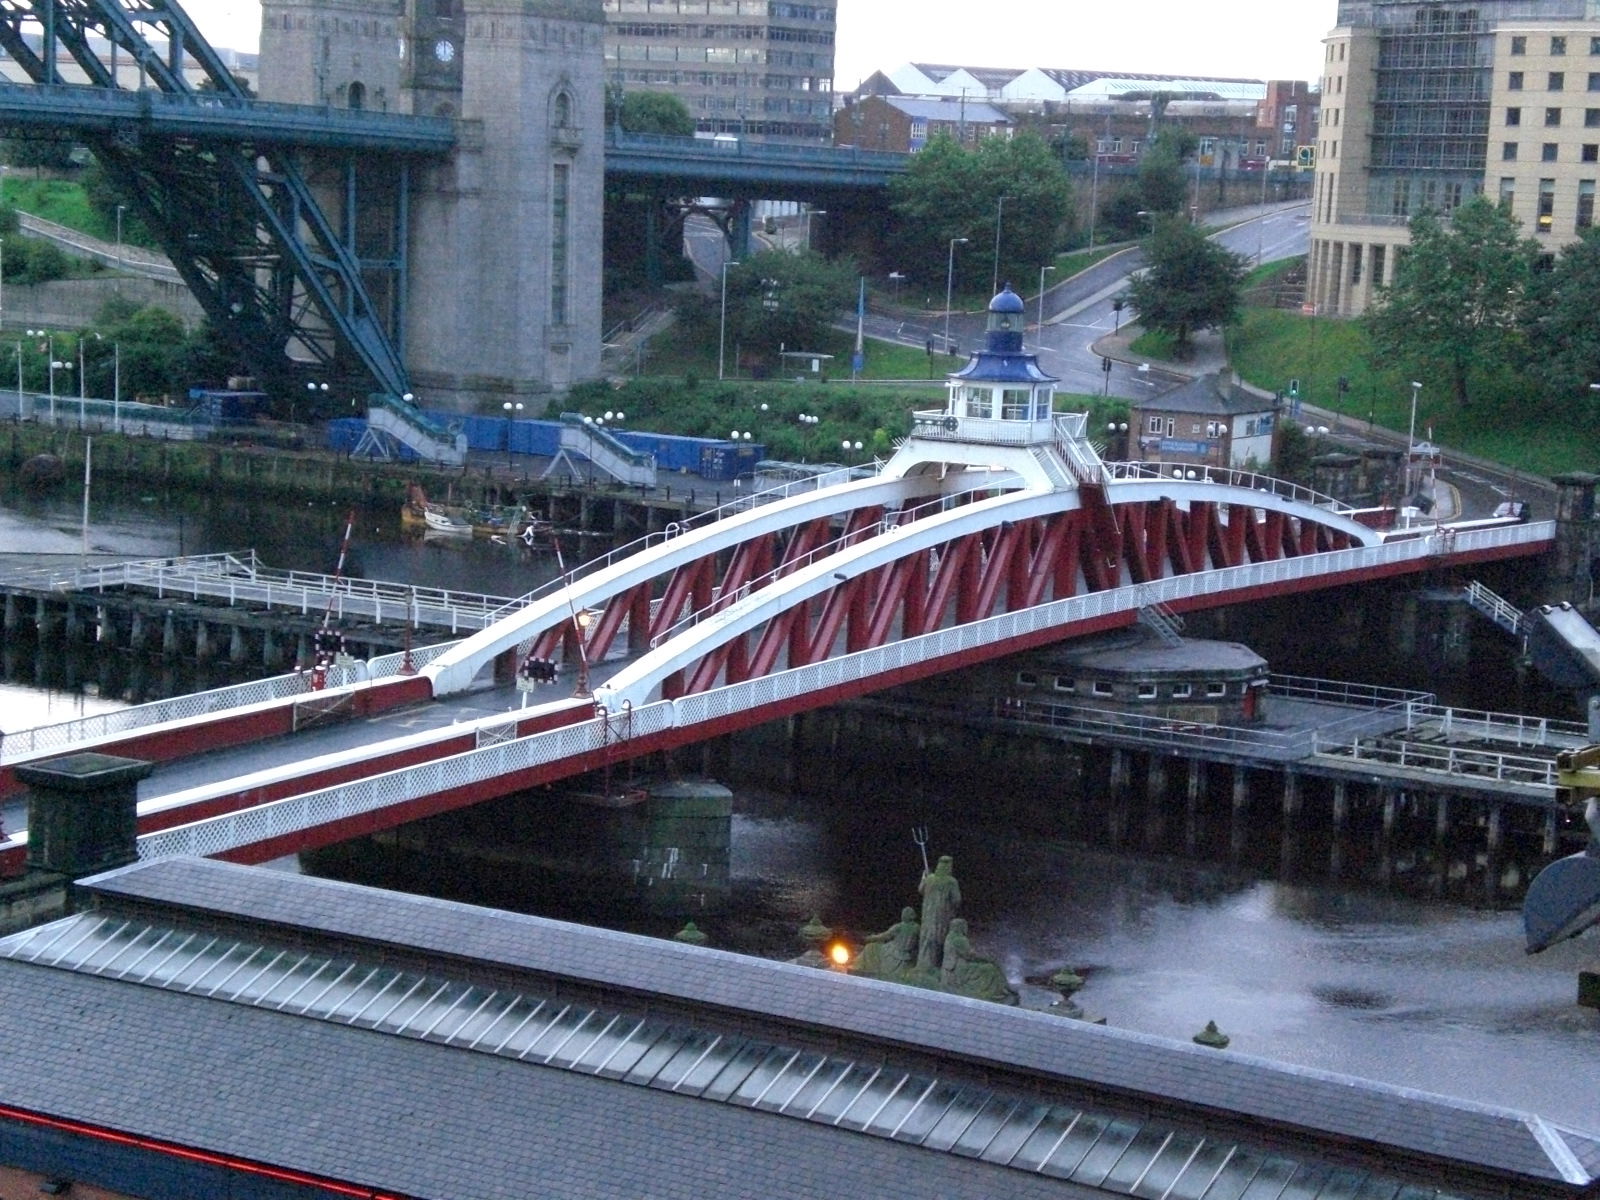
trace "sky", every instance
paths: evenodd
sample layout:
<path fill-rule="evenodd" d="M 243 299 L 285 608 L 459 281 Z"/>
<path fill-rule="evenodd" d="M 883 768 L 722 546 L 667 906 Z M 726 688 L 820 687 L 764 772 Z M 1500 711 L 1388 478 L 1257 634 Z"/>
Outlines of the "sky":
<path fill-rule="evenodd" d="M 1086 3 L 1081 0 L 839 0 L 835 87 L 849 90 L 874 71 L 914 62 L 1021 68 L 1039 66 L 1179 75 L 1315 80 L 1320 74 L 1321 38 L 1334 24 L 1337 0 L 1138 0 L 1131 12 L 1114 3 Z M 259 40 L 260 8 L 258 0 L 187 0 L 185 7 L 215 46 L 254 51 Z"/>

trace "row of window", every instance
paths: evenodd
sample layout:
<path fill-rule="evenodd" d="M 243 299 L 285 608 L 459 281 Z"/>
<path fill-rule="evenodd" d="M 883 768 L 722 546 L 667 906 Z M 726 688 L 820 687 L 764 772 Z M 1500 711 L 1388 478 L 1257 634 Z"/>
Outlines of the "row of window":
<path fill-rule="evenodd" d="M 1016 675 L 1017 686 L 1025 688 L 1047 687 L 1058 693 L 1074 694 L 1079 691 L 1079 681 L 1067 675 L 1042 676 L 1035 672 L 1023 671 Z M 1114 682 L 1104 680 L 1085 681 L 1084 693 L 1099 697 L 1112 697 L 1118 693 Z M 1176 700 L 1193 699 L 1196 695 L 1195 685 L 1187 681 L 1166 685 L 1166 698 Z M 1135 684 L 1134 693 L 1137 698 L 1143 700 L 1161 699 L 1163 688 L 1152 681 Z M 1229 693 L 1229 685 L 1224 682 L 1206 682 L 1203 686 L 1204 697 L 1214 699 L 1226 697 Z"/>
<path fill-rule="evenodd" d="M 1594 225 L 1596 180 L 1578 180 L 1574 218 L 1574 232 L 1580 233 Z M 1556 186 L 1555 179 L 1540 179 L 1538 185 L 1538 201 L 1535 213 L 1535 229 L 1540 233 L 1552 233 L 1554 226 Z M 1516 181 L 1512 178 L 1500 178 L 1498 199 L 1501 207 L 1509 211 L 1514 207 Z M 1586 161 L 1600 161 L 1600 152 L 1597 156 Z M 1600 147 L 1591 147 L 1598 152 Z"/>
<path fill-rule="evenodd" d="M 1539 161 L 1549 163 L 1561 161 L 1559 143 L 1541 143 Z M 1600 161 L 1600 144 L 1580 144 L 1579 149 L 1579 161 L 1589 163 Z M 1519 143 L 1511 141 L 1502 142 L 1501 161 L 1510 162 L 1519 161 Z"/>
<path fill-rule="evenodd" d="M 1568 52 L 1569 37 L 1562 35 L 1550 36 L 1549 45 L 1549 56 L 1565 56 Z M 1524 35 L 1513 35 L 1510 44 L 1510 53 L 1515 56 L 1521 56 L 1527 54 L 1528 37 Z M 1593 36 L 1589 37 L 1589 48 L 1588 53 L 1592 56 L 1600 56 L 1600 37 Z"/>
<path fill-rule="evenodd" d="M 604 11 L 611 13 L 636 13 L 690 15 L 769 17 L 780 19 L 832 23 L 836 17 L 835 5 L 792 3 L 781 0 L 604 0 Z"/>
<path fill-rule="evenodd" d="M 831 46 L 835 43 L 832 30 L 816 30 L 763 25 L 685 25 L 655 22 L 620 22 L 610 26 L 610 36 L 617 38 L 636 38 L 710 43 L 733 41 L 763 41 L 813 44 Z"/>
<path fill-rule="evenodd" d="M 1560 71 L 1547 72 L 1545 91 L 1562 93 L 1565 89 L 1566 72 Z M 1508 72 L 1507 85 L 1509 91 L 1519 91 L 1528 90 L 1526 73 L 1521 71 Z M 1600 92 L 1600 72 L 1587 72 L 1586 77 L 1586 90 L 1590 92 Z"/>

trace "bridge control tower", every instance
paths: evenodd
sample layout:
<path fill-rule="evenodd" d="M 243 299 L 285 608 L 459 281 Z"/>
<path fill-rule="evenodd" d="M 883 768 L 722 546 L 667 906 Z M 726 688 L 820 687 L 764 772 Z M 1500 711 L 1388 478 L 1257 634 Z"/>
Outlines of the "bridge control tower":
<path fill-rule="evenodd" d="M 599 371 L 604 155 L 604 18 L 600 0 L 264 0 L 260 88 L 263 99 L 452 117 L 458 121 L 457 146 L 447 159 L 406 163 L 395 180 L 375 178 L 383 164 L 327 160 L 311 172 L 327 211 L 342 214 L 346 238 L 373 267 L 399 265 L 392 304 L 413 389 L 422 404 L 473 411 L 521 399 L 537 414 L 553 395 Z"/>
<path fill-rule="evenodd" d="M 1012 473 L 1024 489 L 1056 490 L 1102 479 L 1102 467 L 1097 453 L 1085 438 L 1087 414 L 1056 414 L 1052 406 L 1057 379 L 1041 370 L 1037 356 L 1024 350 L 1025 303 L 1007 284 L 989 303 L 984 347 L 947 379 L 948 396 L 945 409 L 914 413 L 910 435 L 883 469 L 887 477 L 921 474 L 934 467 Z"/>

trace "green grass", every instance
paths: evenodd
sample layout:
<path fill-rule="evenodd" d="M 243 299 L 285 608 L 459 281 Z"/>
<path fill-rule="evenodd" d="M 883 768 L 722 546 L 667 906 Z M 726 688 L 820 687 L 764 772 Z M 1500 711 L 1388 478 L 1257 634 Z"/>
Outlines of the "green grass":
<path fill-rule="evenodd" d="M 1250 308 L 1229 342 L 1233 366 L 1245 380 L 1261 388 L 1286 390 L 1291 379 L 1299 379 L 1301 401 L 1334 411 L 1361 427 L 1369 422 L 1404 433 L 1410 426 L 1411 389 L 1405 374 L 1373 364 L 1365 330 L 1356 322 L 1273 309 Z M 1511 373 L 1482 383 L 1468 408 L 1460 408 L 1441 385 L 1425 386 L 1418 397 L 1416 437 L 1522 470 L 1545 475 L 1574 470 L 1593 471 L 1600 465 L 1600 426 L 1587 397 L 1542 397 L 1526 380 Z M 1342 375 L 1349 387 L 1342 393 L 1337 385 Z"/>
<path fill-rule="evenodd" d="M 0 199 L 8 206 L 102 239 L 115 238 L 115 229 L 105 229 L 105 223 L 90 205 L 83 187 L 76 182 L 54 179 L 38 179 L 9 173 L 0 184 Z"/>

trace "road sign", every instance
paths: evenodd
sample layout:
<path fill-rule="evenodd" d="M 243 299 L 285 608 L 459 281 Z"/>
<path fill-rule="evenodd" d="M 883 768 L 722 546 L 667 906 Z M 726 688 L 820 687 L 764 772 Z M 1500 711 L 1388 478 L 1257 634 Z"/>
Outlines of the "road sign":
<path fill-rule="evenodd" d="M 1305 303 L 1301 305 L 1301 310 L 1304 315 L 1313 316 L 1317 315 L 1317 306 L 1313 303 Z"/>

